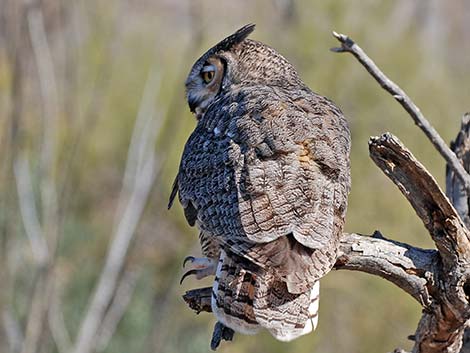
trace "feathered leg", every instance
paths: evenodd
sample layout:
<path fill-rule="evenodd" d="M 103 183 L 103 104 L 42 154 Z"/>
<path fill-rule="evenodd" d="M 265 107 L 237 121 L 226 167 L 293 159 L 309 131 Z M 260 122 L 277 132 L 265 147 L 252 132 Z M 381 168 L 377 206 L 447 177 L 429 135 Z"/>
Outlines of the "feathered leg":
<path fill-rule="evenodd" d="M 254 334 L 258 332 L 259 326 L 254 316 L 253 309 L 254 284 L 256 279 L 256 275 L 250 273 L 243 269 L 241 265 L 231 258 L 222 250 L 213 285 L 212 310 L 220 323 L 238 332 L 246 334 Z"/>

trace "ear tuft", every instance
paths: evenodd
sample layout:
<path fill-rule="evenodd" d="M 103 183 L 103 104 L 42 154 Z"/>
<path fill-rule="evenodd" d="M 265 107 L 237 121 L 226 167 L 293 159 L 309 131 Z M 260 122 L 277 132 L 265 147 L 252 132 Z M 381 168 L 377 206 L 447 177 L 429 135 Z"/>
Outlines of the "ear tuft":
<path fill-rule="evenodd" d="M 253 32 L 255 28 L 255 24 L 247 24 L 238 30 L 234 33 L 224 39 L 217 44 L 210 50 L 211 54 L 221 51 L 228 51 L 234 46 L 240 43 L 244 40 Z"/>

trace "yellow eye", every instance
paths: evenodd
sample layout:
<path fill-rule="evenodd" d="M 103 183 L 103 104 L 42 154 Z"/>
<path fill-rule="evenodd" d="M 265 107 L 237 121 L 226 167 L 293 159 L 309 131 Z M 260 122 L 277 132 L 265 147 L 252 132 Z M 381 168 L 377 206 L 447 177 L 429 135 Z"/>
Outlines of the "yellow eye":
<path fill-rule="evenodd" d="M 202 73 L 202 77 L 203 81 L 207 84 L 211 82 L 213 79 L 215 75 L 215 71 L 211 70 L 209 71 L 203 71 Z"/>

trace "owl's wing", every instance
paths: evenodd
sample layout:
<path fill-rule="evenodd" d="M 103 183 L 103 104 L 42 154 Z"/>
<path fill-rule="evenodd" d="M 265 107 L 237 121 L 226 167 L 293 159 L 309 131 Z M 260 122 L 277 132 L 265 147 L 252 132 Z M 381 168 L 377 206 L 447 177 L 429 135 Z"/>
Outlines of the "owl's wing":
<path fill-rule="evenodd" d="M 197 219 L 197 211 L 193 205 L 190 201 L 187 201 L 183 206 L 185 218 L 190 226 L 194 226 Z M 178 179 L 178 175 L 177 175 L 174 180 L 171 193 L 169 198 L 168 209 L 170 209 L 171 208 L 179 190 Z"/>
<path fill-rule="evenodd" d="M 314 101 L 301 98 L 296 101 L 274 103 L 268 106 L 256 117 L 246 116 L 238 120 L 238 129 L 240 140 L 247 145 L 241 147 L 238 157 L 242 162 L 236 175 L 237 180 L 240 217 L 246 236 L 252 241 L 258 243 L 265 243 L 290 234 L 303 245 L 312 249 L 318 249 L 330 244 L 335 236 L 335 221 L 337 217 L 342 217 L 346 207 L 346 200 L 349 187 L 349 132 L 344 118 L 339 110 L 324 98 L 315 96 Z"/>
<path fill-rule="evenodd" d="M 301 293 L 312 287 L 314 281 L 330 270 L 336 259 L 337 246 L 344 219 L 349 188 L 349 131 L 345 120 L 340 111 L 330 102 L 324 98 L 305 91 L 292 98 L 292 91 L 285 94 L 273 94 L 272 88 L 264 86 L 244 90 L 244 96 L 235 103 L 232 96 L 218 102 L 198 123 L 186 144 L 175 188 L 190 224 L 197 222 L 200 229 L 219 244 L 229 253 L 267 270 L 274 270 L 277 276 L 285 279 L 290 293 Z"/>

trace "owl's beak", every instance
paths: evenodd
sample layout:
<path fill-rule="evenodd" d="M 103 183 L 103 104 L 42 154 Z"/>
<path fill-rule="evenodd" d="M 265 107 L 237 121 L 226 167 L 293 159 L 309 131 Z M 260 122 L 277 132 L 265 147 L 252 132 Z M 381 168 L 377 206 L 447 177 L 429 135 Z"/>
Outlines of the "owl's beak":
<path fill-rule="evenodd" d="M 194 113 L 196 108 L 199 104 L 199 99 L 198 101 L 197 97 L 193 96 L 189 95 L 191 96 L 188 96 L 188 104 L 191 112 Z"/>

